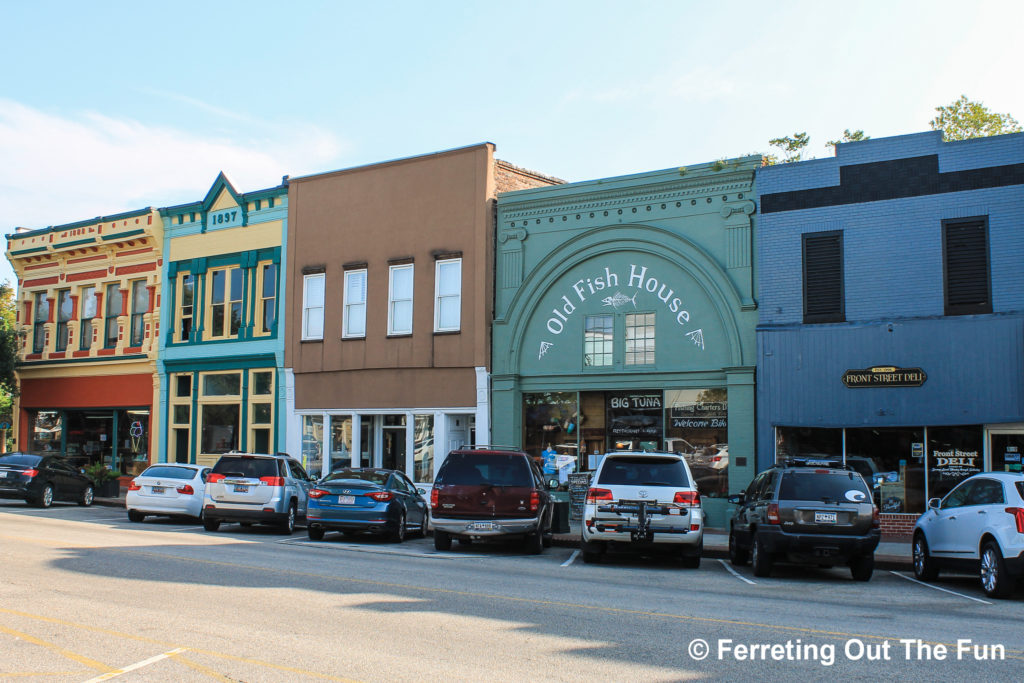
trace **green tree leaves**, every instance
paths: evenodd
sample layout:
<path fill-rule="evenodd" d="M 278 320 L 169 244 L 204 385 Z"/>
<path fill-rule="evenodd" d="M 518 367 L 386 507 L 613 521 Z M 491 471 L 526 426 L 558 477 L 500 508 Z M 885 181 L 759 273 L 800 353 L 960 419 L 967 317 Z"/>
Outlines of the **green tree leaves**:
<path fill-rule="evenodd" d="M 966 95 L 962 95 L 949 105 L 936 107 L 938 114 L 930 123 L 932 130 L 942 130 L 946 140 L 962 140 L 1018 132 L 1022 131 L 1020 123 L 1009 114 L 1002 114 L 991 111 L 982 103 L 969 100 Z"/>

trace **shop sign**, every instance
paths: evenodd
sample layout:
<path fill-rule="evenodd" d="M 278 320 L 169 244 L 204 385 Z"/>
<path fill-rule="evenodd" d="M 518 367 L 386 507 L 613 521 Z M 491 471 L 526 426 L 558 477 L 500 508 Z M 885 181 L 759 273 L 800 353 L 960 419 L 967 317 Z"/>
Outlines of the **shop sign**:
<path fill-rule="evenodd" d="M 937 476 L 940 481 L 949 481 L 958 482 L 983 470 L 980 464 L 981 454 L 977 451 L 964 451 L 957 449 L 946 451 L 934 451 L 930 452 L 932 463 L 930 470 L 933 475 Z"/>
<path fill-rule="evenodd" d="M 663 400 L 661 392 L 649 393 L 611 393 L 607 395 L 607 414 L 608 434 L 614 437 L 646 437 L 661 438 L 663 430 Z"/>
<path fill-rule="evenodd" d="M 698 402 L 678 404 L 673 405 L 670 410 L 671 428 L 714 428 L 727 429 L 727 404 L 723 402 L 709 401 L 711 402 Z"/>
<path fill-rule="evenodd" d="M 849 388 L 884 387 L 920 387 L 927 379 L 927 374 L 920 368 L 903 368 L 891 366 L 879 366 L 858 370 L 847 370 L 842 377 L 843 383 Z"/>

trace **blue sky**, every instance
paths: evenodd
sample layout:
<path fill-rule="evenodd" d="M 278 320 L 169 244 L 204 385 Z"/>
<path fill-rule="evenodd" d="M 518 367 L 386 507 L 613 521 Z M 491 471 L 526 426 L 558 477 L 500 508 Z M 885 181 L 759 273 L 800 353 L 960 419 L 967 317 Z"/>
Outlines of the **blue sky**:
<path fill-rule="evenodd" d="M 164 206 L 201 199 L 221 169 L 245 192 L 276 185 L 284 174 L 297 176 L 489 141 L 508 162 L 573 181 L 639 172 L 770 150 L 767 139 L 807 130 L 813 157 L 830 154 L 823 144 L 851 127 L 876 137 L 927 130 L 935 108 L 964 94 L 1024 122 L 1019 30 L 1024 21 L 1024 3 L 998 2 L 554 2 L 263 2 L 0 2 L 4 28 L 0 90 L 0 229 L 6 234 L 21 226 L 34 229 L 149 206 Z M 0 279 L 14 279 L 4 260 Z"/>

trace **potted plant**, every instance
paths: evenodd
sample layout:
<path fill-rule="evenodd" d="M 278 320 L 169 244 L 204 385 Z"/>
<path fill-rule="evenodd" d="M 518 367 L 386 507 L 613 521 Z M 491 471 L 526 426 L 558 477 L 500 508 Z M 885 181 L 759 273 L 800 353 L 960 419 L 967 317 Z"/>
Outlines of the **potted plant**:
<path fill-rule="evenodd" d="M 119 497 L 120 491 L 120 485 L 119 478 L 122 474 L 117 470 L 108 469 L 102 462 L 97 462 L 87 466 L 83 472 L 95 482 L 95 489 L 94 493 L 96 497 L 114 498 Z"/>

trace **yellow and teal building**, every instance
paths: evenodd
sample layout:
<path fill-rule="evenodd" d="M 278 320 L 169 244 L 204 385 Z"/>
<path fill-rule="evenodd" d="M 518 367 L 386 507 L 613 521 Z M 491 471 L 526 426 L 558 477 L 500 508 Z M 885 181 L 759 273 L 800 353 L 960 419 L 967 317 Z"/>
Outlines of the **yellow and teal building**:
<path fill-rule="evenodd" d="M 279 186 L 243 194 L 221 172 L 202 201 L 160 209 L 164 230 L 164 291 L 159 340 L 159 409 L 165 429 L 160 432 L 159 452 L 161 461 L 213 464 L 227 450 L 271 453 L 285 450 L 284 388 L 283 384 L 284 348 L 281 308 L 285 292 L 283 266 L 285 262 L 288 187 L 286 180 Z"/>

